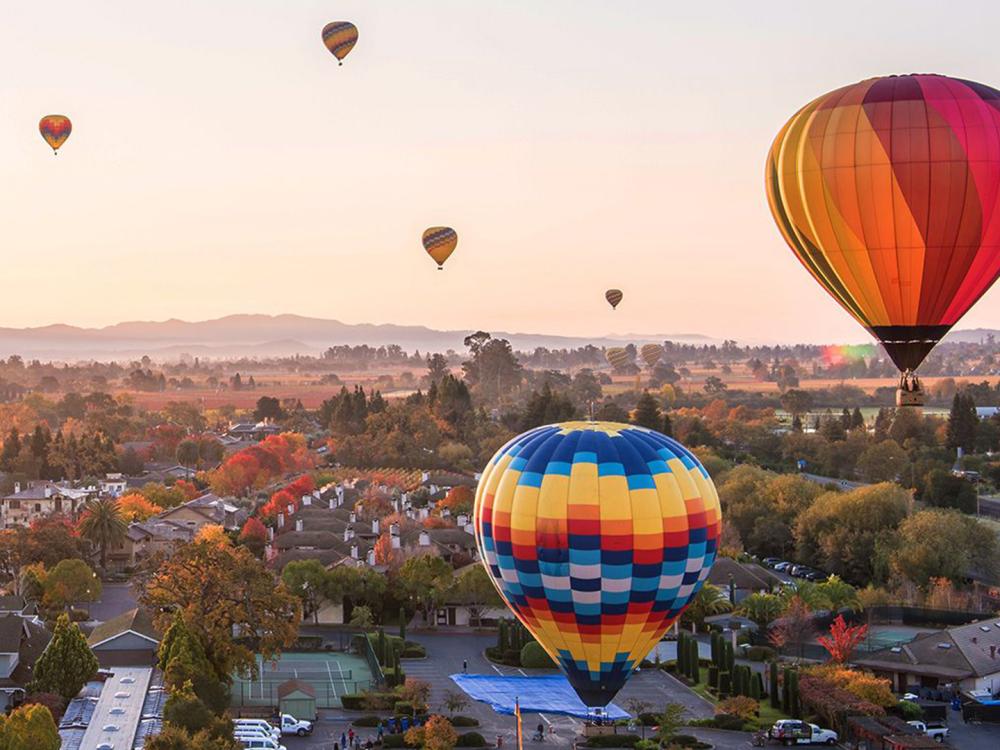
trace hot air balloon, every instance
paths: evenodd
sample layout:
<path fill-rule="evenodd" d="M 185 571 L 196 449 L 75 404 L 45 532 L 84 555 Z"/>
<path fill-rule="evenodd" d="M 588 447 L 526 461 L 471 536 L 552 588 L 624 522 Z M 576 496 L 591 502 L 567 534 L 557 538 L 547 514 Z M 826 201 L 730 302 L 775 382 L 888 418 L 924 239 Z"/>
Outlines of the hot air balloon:
<path fill-rule="evenodd" d="M 653 368 L 658 363 L 664 352 L 664 349 L 662 345 L 649 343 L 642 346 L 640 350 L 640 355 L 646 363 L 649 368 Z"/>
<path fill-rule="evenodd" d="M 55 154 L 58 154 L 58 149 L 66 142 L 72 131 L 72 123 L 68 117 L 61 115 L 48 115 L 40 119 L 39 126 L 39 131 L 46 142 L 53 150 Z"/>
<path fill-rule="evenodd" d="M 579 421 L 538 427 L 517 437 L 499 450 L 485 467 L 476 492 L 473 522 L 481 559 L 505 603 L 558 664 L 586 706 L 605 706 L 682 612 L 705 581 L 716 556 L 721 520 L 720 504 L 713 482 L 697 458 L 676 441 L 650 429 L 616 423 Z"/>
<path fill-rule="evenodd" d="M 422 242 L 425 249 L 438 265 L 438 270 L 442 270 L 444 264 L 457 246 L 458 238 L 456 231 L 448 227 L 433 227 L 423 231 Z"/>
<path fill-rule="evenodd" d="M 998 278 L 1000 265 L 1000 92 L 983 84 L 936 75 L 904 75 L 869 79 L 825 94 L 803 107 L 782 128 L 771 147 L 766 166 L 766 189 L 772 213 L 783 236 L 804 266 L 838 303 L 879 340 L 902 374 L 896 401 L 902 405 L 921 403 L 920 386 L 914 372 L 933 347 Z"/>
<path fill-rule="evenodd" d="M 606 299 L 613 309 L 616 309 L 618 305 L 623 299 L 623 294 L 621 290 L 615 289 L 608 289 L 605 294 Z"/>
<path fill-rule="evenodd" d="M 606 350 L 605 355 L 608 362 L 615 369 L 619 369 L 629 364 L 634 360 L 626 349 L 621 347 L 613 347 Z"/>
<path fill-rule="evenodd" d="M 359 34 L 357 27 L 352 22 L 342 21 L 335 21 L 327 24 L 322 31 L 322 38 L 326 47 L 338 60 L 338 64 L 342 65 L 344 59 L 351 51 L 357 43 Z"/>

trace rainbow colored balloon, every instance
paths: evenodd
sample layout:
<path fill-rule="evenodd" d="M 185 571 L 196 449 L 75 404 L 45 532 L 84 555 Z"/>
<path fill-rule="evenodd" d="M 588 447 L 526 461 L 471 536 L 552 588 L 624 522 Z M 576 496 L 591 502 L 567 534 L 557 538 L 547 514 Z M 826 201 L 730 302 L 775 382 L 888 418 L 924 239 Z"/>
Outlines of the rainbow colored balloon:
<path fill-rule="evenodd" d="M 539 427 L 520 435 L 498 451 L 483 472 L 474 504 L 474 527 L 482 561 L 509 608 L 565 672 L 572 686 L 588 706 L 606 706 L 701 587 L 715 559 L 722 515 L 714 484 L 697 458 L 677 442 L 657 432 L 626 424 L 578 421 Z"/>
<path fill-rule="evenodd" d="M 39 131 L 45 141 L 53 150 L 57 154 L 59 149 L 66 141 L 69 137 L 72 131 L 72 123 L 68 117 L 61 115 L 48 115 L 41 118 L 39 125 Z"/>
<path fill-rule="evenodd" d="M 457 232 L 449 227 L 432 227 L 425 230 L 422 236 L 422 243 L 425 250 L 438 265 L 438 270 L 442 270 L 444 264 L 457 247 L 458 237 Z"/>
<path fill-rule="evenodd" d="M 936 75 L 907 75 L 869 79 L 823 95 L 799 110 L 778 133 L 766 162 L 766 188 L 772 214 L 787 242 L 818 283 L 883 344 L 900 371 L 914 371 L 934 346 L 1000 276 L 1000 92 L 978 83 Z"/>
<path fill-rule="evenodd" d="M 357 43 L 359 36 L 358 28 L 352 23 L 347 21 L 337 21 L 326 24 L 321 33 L 323 41 L 329 52 L 337 58 L 338 64 L 342 65 L 344 60 Z"/>

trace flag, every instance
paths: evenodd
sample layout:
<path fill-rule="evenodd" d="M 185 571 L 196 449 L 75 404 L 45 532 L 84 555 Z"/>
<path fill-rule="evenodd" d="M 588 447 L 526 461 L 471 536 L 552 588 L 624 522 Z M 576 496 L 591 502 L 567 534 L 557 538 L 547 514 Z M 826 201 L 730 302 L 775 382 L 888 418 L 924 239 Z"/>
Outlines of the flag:
<path fill-rule="evenodd" d="M 522 718 L 519 703 L 519 699 L 515 698 L 514 714 L 516 719 L 516 740 L 517 750 L 523 750 L 522 723 Z"/>

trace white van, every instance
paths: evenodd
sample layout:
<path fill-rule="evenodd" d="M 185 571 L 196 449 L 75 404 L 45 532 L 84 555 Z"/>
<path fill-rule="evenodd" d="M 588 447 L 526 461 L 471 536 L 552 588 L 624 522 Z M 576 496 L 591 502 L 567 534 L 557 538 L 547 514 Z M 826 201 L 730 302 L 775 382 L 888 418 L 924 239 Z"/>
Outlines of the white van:
<path fill-rule="evenodd" d="M 269 738 L 278 741 L 280 737 L 275 737 L 274 733 L 263 728 L 254 726 L 236 726 L 234 729 L 234 736 L 238 739 L 244 737 L 250 738 L 257 737 Z"/>
<path fill-rule="evenodd" d="M 233 719 L 235 731 L 239 731 L 252 728 L 262 730 L 271 736 L 276 740 L 280 738 L 281 734 L 279 730 L 268 722 L 262 719 L 243 718 Z"/>
<path fill-rule="evenodd" d="M 273 738 L 267 737 L 244 737 L 236 736 L 237 741 L 241 743 L 246 750 L 287 750 L 284 746 L 277 743 Z"/>

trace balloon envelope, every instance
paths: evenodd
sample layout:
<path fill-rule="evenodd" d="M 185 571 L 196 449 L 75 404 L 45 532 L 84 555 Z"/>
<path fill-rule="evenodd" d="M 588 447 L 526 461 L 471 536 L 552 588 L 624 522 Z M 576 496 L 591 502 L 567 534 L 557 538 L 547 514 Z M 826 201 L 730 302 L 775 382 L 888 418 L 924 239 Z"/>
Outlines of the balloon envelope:
<path fill-rule="evenodd" d="M 428 254 L 434 259 L 440 269 L 456 248 L 458 240 L 458 236 L 454 229 L 447 227 L 433 227 L 424 231 L 422 238 L 423 245 Z"/>
<path fill-rule="evenodd" d="M 616 309 L 618 305 L 623 299 L 623 294 L 621 290 L 615 289 L 608 289 L 605 294 L 606 299 L 613 309 Z"/>
<path fill-rule="evenodd" d="M 341 62 L 348 55 L 357 43 L 359 34 L 357 27 L 352 22 L 342 21 L 335 21 L 327 24 L 322 31 L 322 39 L 328 50 Z"/>
<path fill-rule="evenodd" d="M 633 359 L 626 349 L 622 347 L 613 347 L 606 350 L 605 354 L 607 361 L 611 364 L 613 368 L 618 369 L 631 363 Z"/>
<path fill-rule="evenodd" d="M 766 188 L 772 213 L 785 239 L 812 275 L 849 313 L 882 342 L 893 361 L 903 371 L 916 369 L 933 347 L 994 282 L 1000 269 L 1000 92 L 978 83 L 934 75 L 908 75 L 869 79 L 823 95 L 798 111 L 778 133 L 767 159 Z"/>
<path fill-rule="evenodd" d="M 569 422 L 535 428 L 515 438 L 493 456 L 480 478 L 474 506 L 474 527 L 481 558 L 504 601 L 567 675 L 572 685 L 587 706 L 606 706 L 703 584 L 715 559 L 721 521 L 719 499 L 709 475 L 694 455 L 671 438 L 646 428 L 607 422 Z"/>
<path fill-rule="evenodd" d="M 640 350 L 640 355 L 646 363 L 648 367 L 652 368 L 658 362 L 664 353 L 664 349 L 662 345 L 649 343 L 642 346 Z"/>
<path fill-rule="evenodd" d="M 39 130 L 46 143 L 56 152 L 66 142 L 72 131 L 72 123 L 68 117 L 61 115 L 49 115 L 42 118 L 39 123 Z"/>

